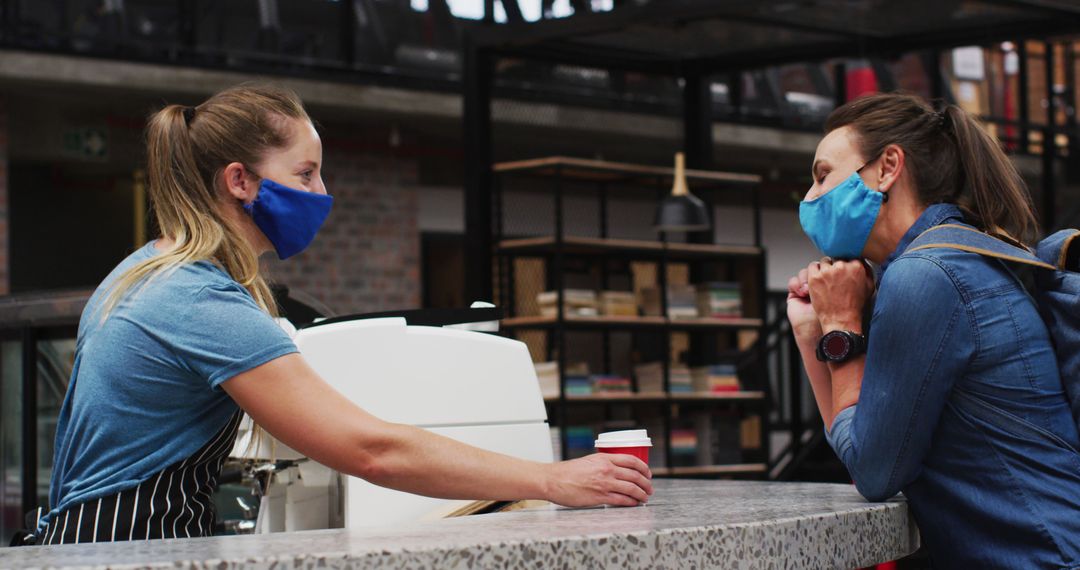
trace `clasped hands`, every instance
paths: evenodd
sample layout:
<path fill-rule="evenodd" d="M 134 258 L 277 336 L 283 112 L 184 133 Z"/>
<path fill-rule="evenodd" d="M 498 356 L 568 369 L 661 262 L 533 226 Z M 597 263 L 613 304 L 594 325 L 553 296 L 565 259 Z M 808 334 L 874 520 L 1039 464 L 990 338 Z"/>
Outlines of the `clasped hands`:
<path fill-rule="evenodd" d="M 875 288 L 873 272 L 864 260 L 836 260 L 826 257 L 811 263 L 797 275 L 790 278 L 788 284 L 787 313 L 797 340 L 816 342 L 824 333 L 836 330 L 845 330 L 862 333 L 862 313 Z"/>

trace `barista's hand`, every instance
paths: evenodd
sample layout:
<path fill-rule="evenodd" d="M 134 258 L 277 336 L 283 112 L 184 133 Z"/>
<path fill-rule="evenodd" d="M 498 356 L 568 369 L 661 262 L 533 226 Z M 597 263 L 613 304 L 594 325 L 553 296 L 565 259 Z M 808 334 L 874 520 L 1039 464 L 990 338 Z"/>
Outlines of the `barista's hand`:
<path fill-rule="evenodd" d="M 653 491 L 651 480 L 652 475 L 647 465 L 638 458 L 623 454 L 602 454 L 598 453 L 583 458 L 546 465 L 548 469 L 547 500 L 560 505 L 572 507 L 585 507 L 601 505 L 622 506 L 636 506 L 646 502 Z"/>
<path fill-rule="evenodd" d="M 823 334 L 818 317 L 811 302 L 808 280 L 809 268 L 800 271 L 798 275 L 791 277 L 788 284 L 787 309 L 787 315 L 791 324 L 793 333 L 798 341 L 816 344 Z"/>
<path fill-rule="evenodd" d="M 874 290 L 874 279 L 869 267 L 861 260 L 842 261 L 825 258 L 818 262 L 812 263 L 808 269 L 808 279 L 810 295 L 813 307 L 816 312 L 822 329 L 825 333 L 837 330 L 847 330 L 855 332 L 862 332 L 862 311 Z"/>

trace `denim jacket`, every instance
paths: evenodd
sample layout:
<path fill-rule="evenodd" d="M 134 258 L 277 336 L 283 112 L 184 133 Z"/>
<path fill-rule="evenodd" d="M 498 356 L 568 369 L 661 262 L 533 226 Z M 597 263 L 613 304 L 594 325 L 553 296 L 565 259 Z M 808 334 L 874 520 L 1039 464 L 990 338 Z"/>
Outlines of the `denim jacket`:
<path fill-rule="evenodd" d="M 830 443 L 848 469 L 859 491 L 868 499 L 880 502 L 903 490 L 935 568 L 1080 568 L 1080 438 L 1066 401 L 1050 338 L 1035 306 L 1016 277 L 1003 263 L 949 248 L 904 252 L 925 229 L 944 223 L 964 223 L 960 210 L 952 204 L 931 205 L 909 230 L 882 269 L 868 337 L 868 351 L 858 404 L 840 411 L 827 435 Z"/>

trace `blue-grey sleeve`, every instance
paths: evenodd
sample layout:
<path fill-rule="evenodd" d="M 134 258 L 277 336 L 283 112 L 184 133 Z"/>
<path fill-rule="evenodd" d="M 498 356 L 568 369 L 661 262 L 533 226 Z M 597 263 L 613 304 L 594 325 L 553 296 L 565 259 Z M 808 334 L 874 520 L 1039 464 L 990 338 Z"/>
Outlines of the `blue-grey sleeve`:
<path fill-rule="evenodd" d="M 180 328 L 185 332 L 176 339 L 174 350 L 187 367 L 207 381 L 212 388 L 217 389 L 221 383 L 239 374 L 284 355 L 299 351 L 290 337 L 267 313 L 260 309 L 248 292 L 238 284 L 224 283 L 205 286 L 192 298 L 186 314 L 186 323 Z"/>
<path fill-rule="evenodd" d="M 977 350 L 973 325 L 967 305 L 947 270 L 931 257 L 908 256 L 897 259 L 883 278 L 874 308 L 869 337 L 868 351 L 858 404 L 840 411 L 827 435 L 829 442 L 847 468 L 861 494 L 869 500 L 886 500 L 917 477 L 951 389 Z"/>

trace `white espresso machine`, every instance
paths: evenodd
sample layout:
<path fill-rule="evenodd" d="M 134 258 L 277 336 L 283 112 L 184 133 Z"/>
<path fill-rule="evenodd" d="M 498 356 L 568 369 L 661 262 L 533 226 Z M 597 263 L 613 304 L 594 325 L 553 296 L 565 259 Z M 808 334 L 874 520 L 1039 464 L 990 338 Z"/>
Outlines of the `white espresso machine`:
<path fill-rule="evenodd" d="M 408 322 L 446 321 L 446 315 L 430 319 L 431 311 L 416 311 L 401 317 L 334 319 L 299 330 L 293 337 L 302 355 L 323 379 L 363 409 L 384 420 L 417 426 L 478 447 L 534 461 L 552 462 L 552 446 L 545 408 L 532 360 L 525 344 L 504 337 L 452 327 L 412 325 Z M 257 450 L 250 450 L 245 431 L 238 439 L 234 456 L 274 461 L 300 459 L 295 468 L 278 472 L 264 490 L 256 532 L 342 527 L 355 528 L 441 518 L 472 503 L 431 498 L 387 489 L 301 459 L 299 455 L 264 434 Z M 472 309 L 455 314 L 483 313 Z"/>

